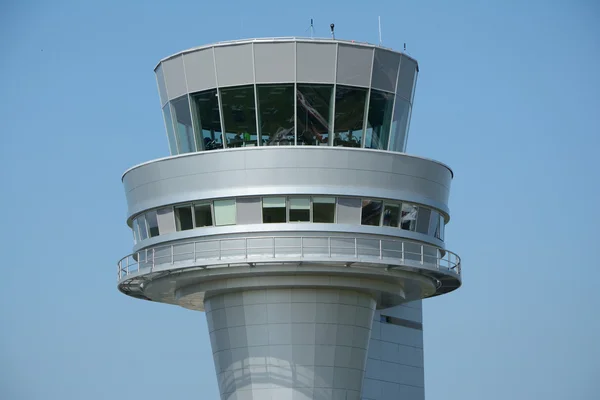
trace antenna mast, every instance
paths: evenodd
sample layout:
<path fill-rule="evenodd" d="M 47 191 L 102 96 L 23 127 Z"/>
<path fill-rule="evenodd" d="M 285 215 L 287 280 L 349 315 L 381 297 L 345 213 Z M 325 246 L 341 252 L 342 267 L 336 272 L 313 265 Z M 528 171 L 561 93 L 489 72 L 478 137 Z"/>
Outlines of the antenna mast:
<path fill-rule="evenodd" d="M 378 19 L 379 29 L 379 45 L 381 48 L 382 44 L 382 40 L 381 25 L 381 18 L 379 15 Z"/>

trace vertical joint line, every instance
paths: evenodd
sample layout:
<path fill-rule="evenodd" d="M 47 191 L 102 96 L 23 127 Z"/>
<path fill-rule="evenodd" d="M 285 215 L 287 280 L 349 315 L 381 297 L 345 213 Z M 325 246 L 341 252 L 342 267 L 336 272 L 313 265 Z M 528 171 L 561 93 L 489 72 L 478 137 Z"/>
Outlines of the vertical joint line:
<path fill-rule="evenodd" d="M 259 108 L 259 99 L 257 89 L 256 79 L 255 56 L 255 43 L 254 41 L 251 43 L 252 55 L 253 82 L 254 99 L 255 105 L 255 119 L 257 142 L 257 146 L 261 146 L 262 142 L 260 127 Z"/>
<path fill-rule="evenodd" d="M 397 74 L 396 79 L 394 93 L 394 100 L 392 110 L 392 120 L 390 126 L 390 130 L 388 134 L 389 139 L 388 140 L 387 151 L 391 150 L 392 140 L 393 137 L 395 142 L 396 139 L 395 136 L 392 136 L 394 132 L 392 132 L 394 125 L 395 110 L 397 102 L 398 96 L 398 84 L 403 55 L 400 55 Z M 397 120 L 396 123 L 398 122 Z"/>
<path fill-rule="evenodd" d="M 366 147 L 366 136 L 368 121 L 368 117 L 370 102 L 372 83 L 374 63 L 375 50 L 373 47 L 372 52 L 371 68 L 370 70 L 369 85 L 366 96 L 367 96 L 364 109 L 363 116 L 364 119 L 363 124 L 363 130 L 362 134 L 361 147 L 364 148 Z"/>
<path fill-rule="evenodd" d="M 335 57 L 334 74 L 333 85 L 332 100 L 331 98 L 333 104 L 331 108 L 331 131 L 329 137 L 329 146 L 334 146 L 335 124 L 336 97 L 337 85 L 337 77 L 338 63 L 339 43 L 335 43 L 336 48 L 335 51 Z"/>

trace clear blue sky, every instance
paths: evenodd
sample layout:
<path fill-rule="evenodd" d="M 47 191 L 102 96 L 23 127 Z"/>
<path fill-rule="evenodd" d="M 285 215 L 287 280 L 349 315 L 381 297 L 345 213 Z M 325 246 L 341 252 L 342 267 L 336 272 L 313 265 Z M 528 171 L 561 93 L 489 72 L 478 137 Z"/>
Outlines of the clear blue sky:
<path fill-rule="evenodd" d="M 261 36 L 303 36 L 313 16 L 317 35 L 327 36 L 329 22 L 336 22 L 337 37 L 377 43 L 377 16 L 382 15 L 384 45 L 400 50 L 406 41 L 409 53 L 420 61 L 420 73 L 407 151 L 448 163 L 455 171 L 450 204 L 452 220 L 446 231 L 448 248 L 463 256 L 464 286 L 457 292 L 424 302 L 426 396 L 428 400 L 597 399 L 600 388 L 600 258 L 596 253 L 600 231 L 600 175 L 598 167 L 600 124 L 600 3 L 593 0 L 551 1 L 428 1 L 424 0 L 338 1 L 191 1 L 187 2 L 79 1 L 40 2 L 8 0 L 0 3 L 0 210 L 0 261 L 0 399 L 112 399 L 219 398 L 204 315 L 176 307 L 130 299 L 116 291 L 116 261 L 131 251 L 132 234 L 125 224 L 126 208 L 120 176 L 129 166 L 168 154 L 153 69 L 158 60 L 175 52 L 214 41 Z"/>

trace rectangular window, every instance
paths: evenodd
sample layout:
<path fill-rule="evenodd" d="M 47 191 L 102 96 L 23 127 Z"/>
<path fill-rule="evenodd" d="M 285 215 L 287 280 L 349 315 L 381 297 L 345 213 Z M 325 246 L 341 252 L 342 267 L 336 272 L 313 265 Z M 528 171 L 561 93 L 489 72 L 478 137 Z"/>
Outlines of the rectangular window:
<path fill-rule="evenodd" d="M 432 211 L 433 210 L 423 207 L 419 207 L 417 222 L 416 229 L 417 232 L 425 234 L 428 234 L 429 224 Z"/>
<path fill-rule="evenodd" d="M 334 146 L 355 147 L 361 147 L 362 139 L 366 100 L 368 92 L 367 89 L 351 87 L 338 86 L 336 88 L 335 116 L 334 129 Z"/>
<path fill-rule="evenodd" d="M 295 131 L 294 118 L 294 84 L 280 84 L 276 85 L 257 85 L 259 113 L 261 145 L 295 145 L 294 133 Z"/>
<path fill-rule="evenodd" d="M 147 227 L 144 215 L 140 215 L 137 219 L 138 220 L 139 230 L 139 236 L 140 240 L 144 240 L 148 238 L 148 234 Z"/>
<path fill-rule="evenodd" d="M 228 199 L 226 200 L 218 200 L 214 201 L 214 205 L 215 225 L 217 226 L 232 225 L 236 224 L 236 199 Z"/>
<path fill-rule="evenodd" d="M 437 228 L 438 229 L 435 236 L 439 239 L 443 241 L 444 239 L 445 220 L 443 215 L 439 215 L 439 222 Z"/>
<path fill-rule="evenodd" d="M 371 90 L 367 123 L 367 129 L 365 139 L 365 148 L 380 149 L 387 150 L 392 117 L 392 111 L 394 99 L 394 95 L 387 93 L 374 90 Z"/>
<path fill-rule="evenodd" d="M 328 145 L 329 139 L 329 134 L 332 124 L 333 117 L 331 111 L 333 103 L 333 85 L 298 84 L 296 96 L 297 106 L 297 145 Z"/>
<path fill-rule="evenodd" d="M 258 224 L 262 222 L 261 211 L 261 197 L 244 197 L 236 199 L 237 219 L 236 223 L 239 225 L 244 224 Z"/>
<path fill-rule="evenodd" d="M 289 222 L 310 222 L 310 198 L 299 198 L 290 198 Z"/>
<path fill-rule="evenodd" d="M 415 231 L 417 215 L 417 206 L 407 203 L 402 203 L 401 214 L 401 228 L 405 230 Z"/>
<path fill-rule="evenodd" d="M 192 96 L 192 107 L 196 133 L 196 138 L 199 149 L 208 150 L 223 149 L 223 142 L 218 101 L 218 94 L 216 89 L 212 89 Z"/>
<path fill-rule="evenodd" d="M 220 89 L 220 96 L 224 122 L 225 138 L 228 147 L 234 147 L 255 146 L 257 142 L 255 98 L 253 86 L 239 86 L 237 87 Z"/>
<path fill-rule="evenodd" d="M 202 203 L 198 204 L 194 204 L 195 227 L 199 227 L 212 226 L 213 224 L 212 218 L 211 203 Z"/>
<path fill-rule="evenodd" d="M 398 227 L 400 218 L 400 206 L 392 204 L 385 204 L 383 216 L 383 226 Z"/>
<path fill-rule="evenodd" d="M 170 151 L 170 155 L 177 155 L 178 153 L 177 142 L 175 136 L 173 122 L 171 114 L 170 104 L 168 102 L 163 108 L 163 113 L 167 134 Z"/>
<path fill-rule="evenodd" d="M 193 220 L 191 206 L 187 205 L 183 206 L 175 207 L 175 213 L 176 225 L 177 231 L 183 231 L 193 229 Z"/>
<path fill-rule="evenodd" d="M 180 155 L 182 153 L 187 153 L 196 151 L 195 142 L 189 105 L 188 96 L 185 95 L 176 99 L 171 102 L 173 117 L 175 124 L 176 136 Z"/>
<path fill-rule="evenodd" d="M 165 207 L 157 210 L 157 216 L 159 231 L 161 235 L 164 234 L 171 233 L 176 231 L 173 207 Z"/>
<path fill-rule="evenodd" d="M 286 222 L 286 197 L 264 197 L 263 200 L 263 223 L 282 223 Z"/>
<path fill-rule="evenodd" d="M 134 238 L 134 243 L 137 244 L 139 235 L 139 227 L 138 223 L 137 218 L 133 220 L 133 225 L 132 229 Z"/>
<path fill-rule="evenodd" d="M 358 225 L 361 220 L 361 198 L 355 198 L 341 197 L 337 199 L 337 217 L 336 221 L 340 224 L 349 224 Z"/>
<path fill-rule="evenodd" d="M 147 213 L 146 214 L 146 221 L 148 228 L 149 233 L 149 237 L 155 237 L 159 235 L 159 229 L 158 224 L 157 215 L 156 211 L 151 211 Z"/>
<path fill-rule="evenodd" d="M 439 214 L 436 210 L 432 210 L 427 234 L 431 236 L 437 237 L 437 236 L 439 229 Z"/>
<path fill-rule="evenodd" d="M 366 200 L 362 200 L 361 225 L 379 226 L 380 224 L 382 209 L 382 201 Z"/>
<path fill-rule="evenodd" d="M 313 197 L 313 222 L 318 223 L 334 223 L 335 215 L 335 197 Z"/>

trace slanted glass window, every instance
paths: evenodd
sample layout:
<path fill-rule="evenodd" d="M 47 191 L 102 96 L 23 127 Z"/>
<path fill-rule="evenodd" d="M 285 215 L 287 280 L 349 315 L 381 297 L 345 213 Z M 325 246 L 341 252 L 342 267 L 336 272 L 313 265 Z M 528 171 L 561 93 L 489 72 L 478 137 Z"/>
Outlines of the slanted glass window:
<path fill-rule="evenodd" d="M 223 145 L 222 130 L 221 125 L 217 90 L 213 89 L 193 95 L 191 97 L 193 114 L 196 132 L 195 133 L 199 149 L 208 150 L 222 149 Z"/>
<path fill-rule="evenodd" d="M 387 150 L 388 143 L 391 126 L 394 95 L 389 93 L 371 90 L 366 133 L 365 138 L 365 148 L 380 149 Z"/>
<path fill-rule="evenodd" d="M 220 89 L 224 126 L 226 134 L 227 147 L 256 146 L 257 142 L 255 100 L 253 86 L 245 86 L 241 87 L 236 87 Z"/>
<path fill-rule="evenodd" d="M 361 147 L 363 130 L 363 126 L 365 111 L 366 97 L 368 92 L 367 89 L 357 88 L 353 87 L 337 86 L 336 91 L 334 137 L 333 146 L 356 147 Z"/>
<path fill-rule="evenodd" d="M 335 217 L 335 197 L 313 197 L 313 223 L 334 223 Z"/>
<path fill-rule="evenodd" d="M 236 199 L 228 199 L 226 200 L 218 200 L 214 201 L 214 205 L 215 225 L 218 226 L 228 225 L 232 225 L 236 224 Z"/>
<path fill-rule="evenodd" d="M 175 155 L 178 154 L 177 142 L 175 137 L 173 125 L 173 121 L 171 116 L 171 112 L 170 105 L 167 103 L 163 108 L 163 112 L 165 124 L 169 145 L 171 155 Z"/>
<path fill-rule="evenodd" d="M 391 140 L 389 150 L 391 151 L 404 152 L 405 141 L 407 133 L 410 114 L 410 106 L 407 100 L 397 97 L 395 103 L 394 110 L 391 133 Z"/>
<path fill-rule="evenodd" d="M 439 214 L 437 211 L 433 210 L 432 209 L 431 213 L 429 225 L 427 235 L 436 237 L 437 233 L 439 229 Z"/>
<path fill-rule="evenodd" d="M 443 241 L 444 239 L 445 220 L 443 215 L 439 215 L 439 221 L 437 227 L 436 226 L 437 229 L 434 236 L 439 239 Z"/>
<path fill-rule="evenodd" d="M 383 215 L 383 226 L 398 227 L 400 218 L 400 206 L 392 204 L 385 204 Z"/>
<path fill-rule="evenodd" d="M 260 135 L 261 139 L 261 145 L 294 145 L 294 131 L 295 127 L 294 118 L 294 84 L 279 84 L 277 85 L 261 85 L 257 86 L 258 94 Z"/>
<path fill-rule="evenodd" d="M 187 95 L 177 98 L 171 102 L 172 107 L 173 117 L 175 124 L 177 141 L 180 154 L 192 152 L 196 151 L 191 117 L 190 112 L 188 97 Z"/>
<path fill-rule="evenodd" d="M 160 235 L 170 233 L 177 231 L 176 230 L 173 207 L 165 207 L 157 210 L 157 216 L 159 231 Z"/>
<path fill-rule="evenodd" d="M 201 203 L 199 204 L 194 204 L 195 228 L 200 227 L 211 226 L 213 225 L 212 218 L 211 203 Z"/>
<path fill-rule="evenodd" d="M 419 207 L 419 209 L 417 221 L 416 231 L 420 233 L 427 234 L 428 232 L 430 219 L 432 211 L 433 210 L 423 207 Z"/>
<path fill-rule="evenodd" d="M 402 203 L 401 214 L 401 228 L 405 230 L 415 231 L 417 216 L 417 210 L 418 210 L 417 206 L 407 203 Z"/>
<path fill-rule="evenodd" d="M 181 206 L 175 207 L 175 215 L 176 225 L 177 231 L 183 231 L 193 229 L 193 223 L 192 210 L 190 204 L 185 206 Z"/>
<path fill-rule="evenodd" d="M 139 227 L 137 218 L 133 220 L 132 229 L 134 238 L 134 242 L 136 245 L 139 240 Z"/>
<path fill-rule="evenodd" d="M 286 222 L 286 197 L 264 197 L 263 200 L 263 223 L 282 223 Z"/>
<path fill-rule="evenodd" d="M 299 197 L 297 198 L 293 197 L 289 199 L 289 222 L 310 222 L 310 197 L 303 198 Z"/>
<path fill-rule="evenodd" d="M 151 211 L 147 213 L 146 214 L 146 221 L 149 233 L 149 237 L 155 237 L 159 235 L 159 229 L 158 224 L 157 215 L 156 211 Z"/>
<path fill-rule="evenodd" d="M 382 201 L 367 200 L 363 200 L 362 203 L 361 224 L 364 225 L 379 226 L 381 217 L 382 209 Z"/>
<path fill-rule="evenodd" d="M 148 238 L 148 234 L 146 222 L 145 217 L 144 215 L 140 215 L 137 219 L 138 220 L 139 230 L 139 236 L 140 240 L 144 240 Z"/>
<path fill-rule="evenodd" d="M 297 106 L 297 145 L 328 145 L 332 120 L 333 92 L 333 85 L 307 85 L 298 84 L 296 96 Z"/>

